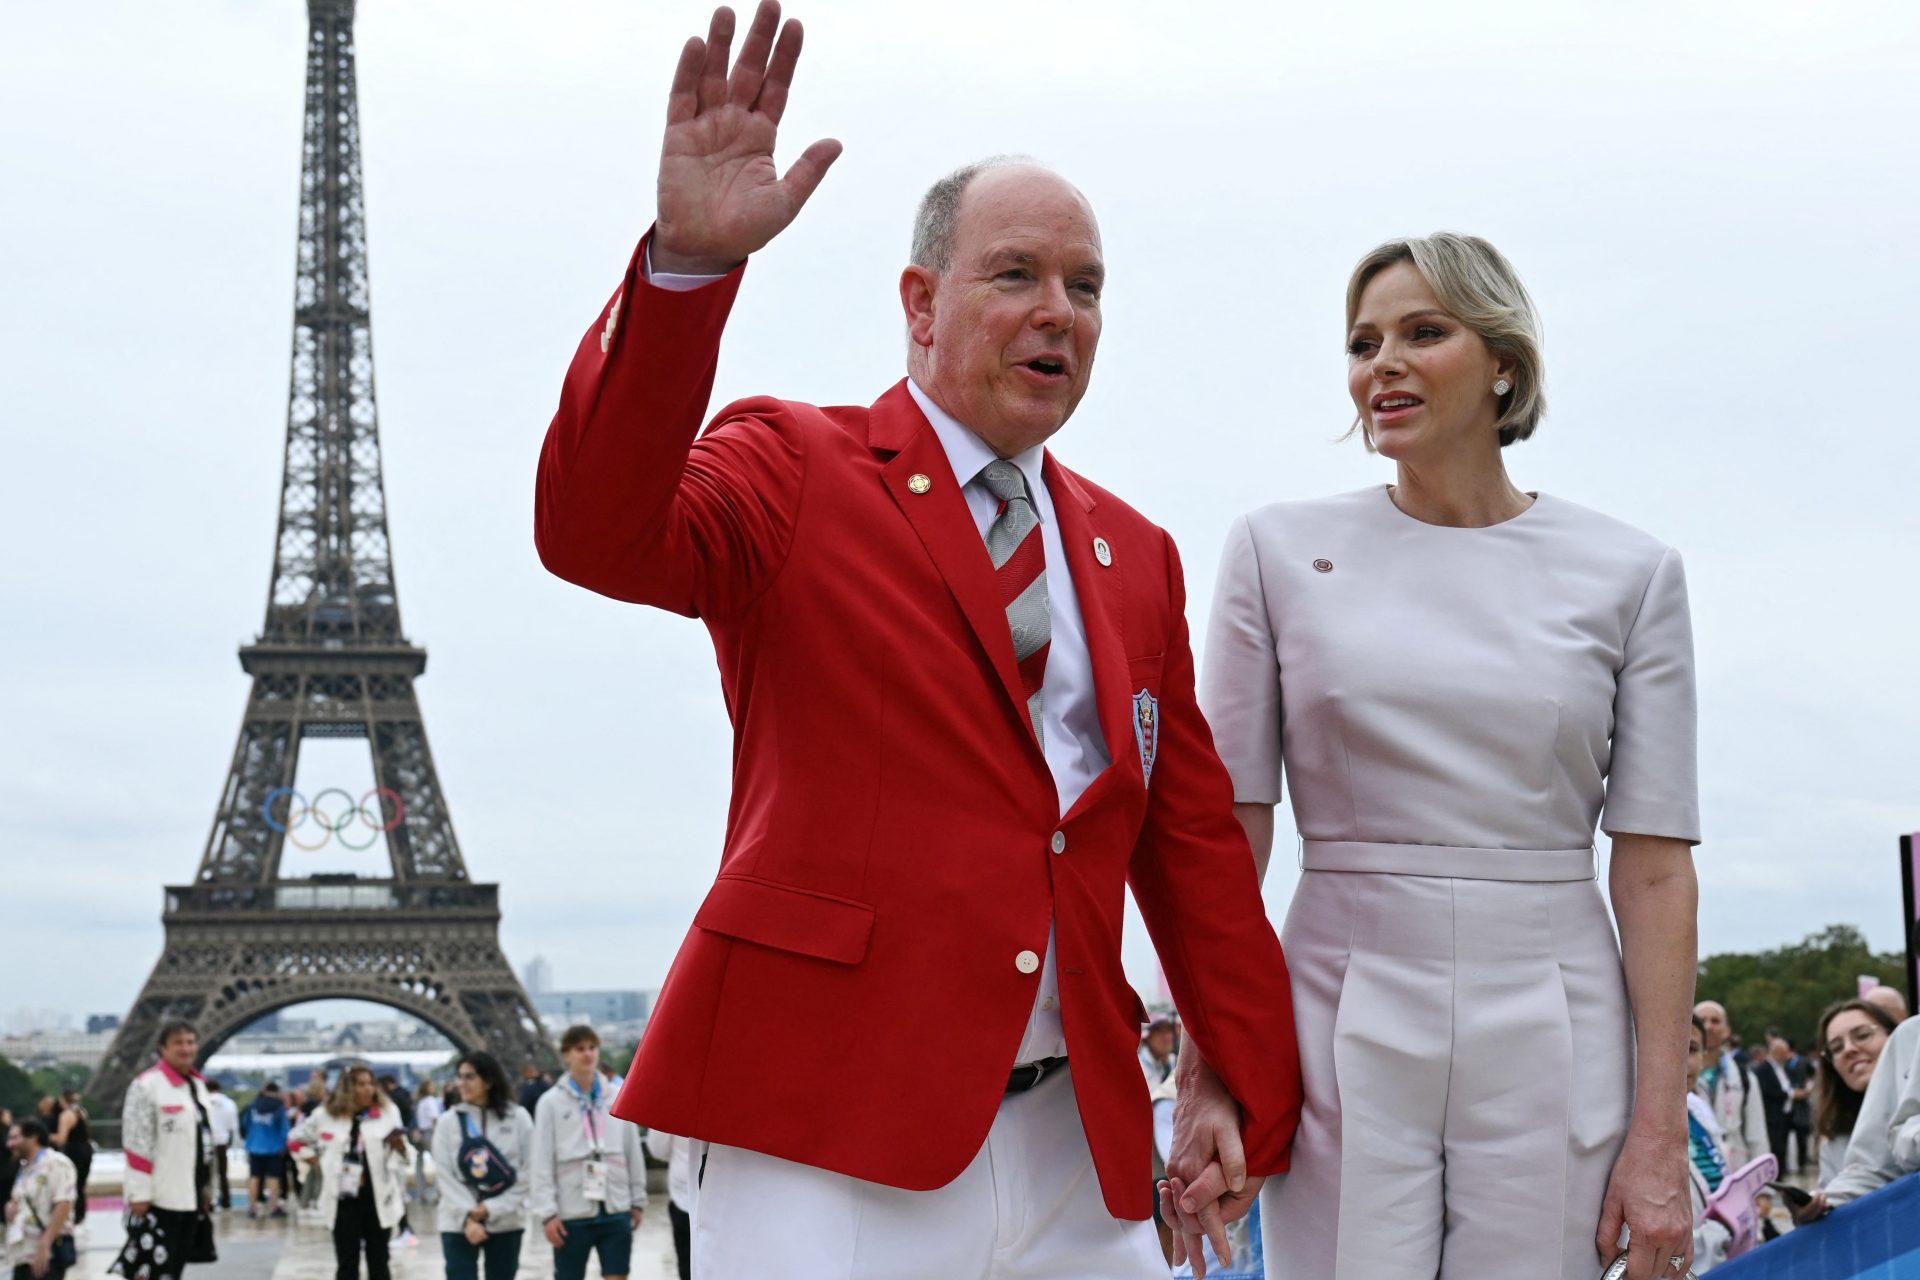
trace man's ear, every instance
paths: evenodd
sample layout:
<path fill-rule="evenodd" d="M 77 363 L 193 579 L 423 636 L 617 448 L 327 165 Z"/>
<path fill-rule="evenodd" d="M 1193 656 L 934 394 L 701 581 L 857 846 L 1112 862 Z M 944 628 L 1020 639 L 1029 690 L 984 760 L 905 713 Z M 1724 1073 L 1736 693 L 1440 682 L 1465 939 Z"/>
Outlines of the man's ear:
<path fill-rule="evenodd" d="M 910 265 L 903 270 L 899 284 L 900 297 L 910 339 L 917 347 L 928 347 L 932 346 L 938 275 L 929 269 L 918 265 Z"/>

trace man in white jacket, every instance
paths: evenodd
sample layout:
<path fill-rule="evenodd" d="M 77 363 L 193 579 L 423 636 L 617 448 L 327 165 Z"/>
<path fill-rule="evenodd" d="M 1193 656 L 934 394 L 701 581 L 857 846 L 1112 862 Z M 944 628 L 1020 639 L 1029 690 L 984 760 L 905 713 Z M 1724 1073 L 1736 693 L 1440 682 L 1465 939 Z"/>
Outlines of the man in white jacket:
<path fill-rule="evenodd" d="M 195 1234 L 198 1216 L 210 1210 L 213 1144 L 205 1087 L 194 1065 L 198 1052 L 197 1032 L 191 1023 L 177 1020 L 164 1024 L 159 1037 L 159 1061 L 130 1084 L 123 1105 L 122 1139 L 126 1165 L 123 1189 L 132 1220 L 152 1212 L 167 1256 L 157 1276 L 179 1277 Z"/>
<path fill-rule="evenodd" d="M 530 1211 L 554 1248 L 554 1280 L 584 1280 L 588 1255 L 597 1251 L 604 1280 L 625 1280 L 630 1266 L 632 1234 L 639 1225 L 646 1202 L 644 1157 L 638 1127 L 609 1113 L 615 1095 L 598 1074 L 599 1038 L 590 1026 L 578 1025 L 566 1030 L 559 1045 L 566 1070 L 559 1081 L 540 1095 L 535 1109 L 531 1169 Z"/>
<path fill-rule="evenodd" d="M 1750 1071 L 1734 1058 L 1730 1048 L 1731 1028 L 1725 1008 L 1716 1001 L 1701 1001 L 1693 1010 L 1705 1029 L 1708 1068 L 1701 1075 L 1700 1089 L 1712 1104 L 1725 1146 L 1730 1169 L 1736 1170 L 1771 1148 L 1764 1101 Z"/>

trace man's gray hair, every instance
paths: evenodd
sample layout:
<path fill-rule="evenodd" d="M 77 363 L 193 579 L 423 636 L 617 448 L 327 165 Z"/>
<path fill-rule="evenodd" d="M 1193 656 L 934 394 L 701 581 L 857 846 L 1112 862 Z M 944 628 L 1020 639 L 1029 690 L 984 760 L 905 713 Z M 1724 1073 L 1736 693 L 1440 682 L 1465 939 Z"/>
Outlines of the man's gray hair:
<path fill-rule="evenodd" d="M 958 212 L 965 190 L 979 174 L 995 169 L 1026 166 L 1045 167 L 1029 155 L 1004 154 L 985 158 L 961 167 L 935 182 L 921 199 L 914 226 L 910 259 L 912 264 L 943 274 L 951 264 Z"/>

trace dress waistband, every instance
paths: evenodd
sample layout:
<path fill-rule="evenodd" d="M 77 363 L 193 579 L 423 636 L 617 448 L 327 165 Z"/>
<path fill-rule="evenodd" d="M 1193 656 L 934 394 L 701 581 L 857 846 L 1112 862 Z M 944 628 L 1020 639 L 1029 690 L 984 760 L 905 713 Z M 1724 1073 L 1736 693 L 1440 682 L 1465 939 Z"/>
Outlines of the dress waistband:
<path fill-rule="evenodd" d="M 1540 850 L 1476 848 L 1421 844 L 1307 840 L 1303 841 L 1300 865 L 1304 870 L 1393 874 L 1448 878 L 1541 882 L 1563 882 L 1595 879 L 1593 848 Z"/>

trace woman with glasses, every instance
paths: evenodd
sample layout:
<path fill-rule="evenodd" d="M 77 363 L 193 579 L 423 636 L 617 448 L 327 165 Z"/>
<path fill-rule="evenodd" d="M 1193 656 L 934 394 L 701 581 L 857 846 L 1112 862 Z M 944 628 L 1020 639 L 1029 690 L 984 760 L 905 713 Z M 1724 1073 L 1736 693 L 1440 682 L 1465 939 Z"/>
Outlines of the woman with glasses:
<path fill-rule="evenodd" d="M 430 1143 L 438 1190 L 437 1226 L 441 1234 L 446 1280 L 478 1280 L 482 1258 L 487 1280 L 512 1280 L 518 1267 L 526 1223 L 533 1121 L 526 1110 L 518 1105 L 504 1068 L 492 1054 L 476 1051 L 459 1059 L 455 1082 L 460 1100 L 436 1119 Z"/>
<path fill-rule="evenodd" d="M 1851 999 L 1834 1004 L 1823 1013 L 1818 1025 L 1814 1093 L 1814 1128 L 1818 1136 L 1820 1183 L 1824 1185 L 1836 1176 L 1844 1164 L 1865 1089 L 1896 1022 L 1887 1011 L 1863 999 Z"/>
<path fill-rule="evenodd" d="M 1802 1224 L 1824 1215 L 1832 1206 L 1869 1194 L 1897 1178 L 1920 1169 L 1920 1019 L 1909 1019 L 1886 1036 L 1861 1095 L 1844 1163 L 1807 1205 L 1793 1212 L 1795 1221 Z M 1853 1056 L 1853 1034 L 1824 1036 L 1824 1054 L 1833 1054 L 1836 1043 L 1844 1039 L 1837 1055 L 1844 1060 Z"/>

